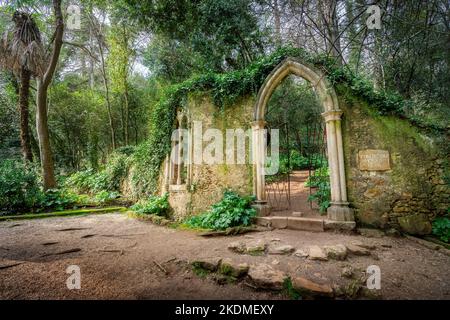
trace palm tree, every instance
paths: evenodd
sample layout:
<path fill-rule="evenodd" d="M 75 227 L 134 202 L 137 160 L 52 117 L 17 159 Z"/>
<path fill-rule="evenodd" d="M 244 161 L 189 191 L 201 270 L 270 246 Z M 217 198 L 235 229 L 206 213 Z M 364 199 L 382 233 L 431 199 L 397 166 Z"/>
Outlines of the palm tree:
<path fill-rule="evenodd" d="M 15 71 L 20 70 L 24 66 L 36 79 L 36 85 L 37 89 L 36 98 L 36 129 L 39 140 L 39 147 L 44 189 L 48 190 L 56 187 L 56 181 L 54 171 L 54 162 L 50 142 L 50 138 L 48 125 L 47 100 L 48 89 L 53 78 L 59 58 L 63 42 L 64 24 L 61 6 L 61 0 L 52 0 L 55 25 L 54 35 L 51 42 L 52 48 L 48 53 L 43 47 L 39 31 L 31 16 L 22 12 L 16 12 L 13 17 L 15 25 L 12 41 L 9 41 L 8 32 L 0 45 L 0 65 Z"/>
<path fill-rule="evenodd" d="M 19 97 L 20 125 L 20 136 L 23 158 L 27 161 L 32 161 L 32 155 L 29 128 L 29 101 L 30 81 L 32 76 L 38 76 L 42 74 L 43 70 L 44 53 L 39 30 L 31 15 L 23 12 L 16 11 L 13 16 L 14 27 L 12 31 L 5 33 L 0 44 L 0 66 L 15 73 L 20 78 Z"/>

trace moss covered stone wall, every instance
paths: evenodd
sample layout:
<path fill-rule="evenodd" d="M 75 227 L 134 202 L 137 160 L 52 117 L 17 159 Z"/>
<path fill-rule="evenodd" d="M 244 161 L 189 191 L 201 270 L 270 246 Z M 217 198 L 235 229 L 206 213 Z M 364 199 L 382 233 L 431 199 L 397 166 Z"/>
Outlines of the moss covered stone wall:
<path fill-rule="evenodd" d="M 445 135 L 428 133 L 414 126 L 408 121 L 392 116 L 380 116 L 375 109 L 359 98 L 355 98 L 348 87 L 339 84 L 336 88 L 340 106 L 344 113 L 342 122 L 348 193 L 351 205 L 355 210 L 356 219 L 359 225 L 368 225 L 380 228 L 395 228 L 411 234 L 426 234 L 431 232 L 431 222 L 437 216 L 446 214 L 450 204 L 450 188 L 445 177 L 449 175 L 448 148 Z M 243 194 L 253 194 L 252 165 L 204 165 L 193 165 L 192 184 L 184 191 L 179 191 L 171 197 L 172 206 L 177 208 L 177 219 L 205 211 L 214 203 L 220 200 L 224 190 L 228 188 Z M 214 105 L 211 94 L 190 94 L 187 108 L 192 121 L 202 121 L 203 132 L 210 127 L 222 130 L 224 139 L 224 155 L 225 153 L 225 130 L 231 128 L 250 129 L 253 118 L 255 97 L 249 96 L 239 99 L 232 105 L 222 109 Z M 364 170 L 358 163 L 358 152 L 372 149 L 387 152 L 390 166 L 388 170 L 378 171 Z"/>
<path fill-rule="evenodd" d="M 358 222 L 363 225 L 369 225 L 381 228 L 395 228 L 413 234 L 426 234 L 431 232 L 431 221 L 437 216 L 446 214 L 450 204 L 450 189 L 445 177 L 448 172 L 448 148 L 442 135 L 434 135 L 423 131 L 413 126 L 406 120 L 391 116 L 381 116 L 377 114 L 364 102 L 351 96 L 348 89 L 342 86 L 337 88 L 340 105 L 344 112 L 343 121 L 343 137 L 349 200 L 354 208 Z M 361 170 L 358 164 L 358 152 L 367 149 L 385 150 L 389 152 L 390 162 L 390 170 L 382 171 L 373 171 Z"/>

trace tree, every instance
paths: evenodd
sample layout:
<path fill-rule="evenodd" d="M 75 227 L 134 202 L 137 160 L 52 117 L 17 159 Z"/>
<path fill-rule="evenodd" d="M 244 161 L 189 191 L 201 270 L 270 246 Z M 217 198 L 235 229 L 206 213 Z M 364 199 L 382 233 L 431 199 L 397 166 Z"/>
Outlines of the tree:
<path fill-rule="evenodd" d="M 12 71 L 18 75 L 20 79 L 19 93 L 20 131 L 20 138 L 23 157 L 25 161 L 32 161 L 32 156 L 29 127 L 29 103 L 30 81 L 32 75 L 37 76 L 42 73 L 43 59 L 43 51 L 40 32 L 31 15 L 17 10 L 13 15 L 14 28 L 12 34 L 12 38 L 9 39 L 10 33 L 6 31 L 0 50 L 0 62 L 3 67 Z"/>
<path fill-rule="evenodd" d="M 63 42 L 64 24 L 61 8 L 61 0 L 52 0 L 55 20 L 55 32 L 53 41 L 53 45 L 47 67 L 44 73 L 39 75 L 36 79 L 37 84 L 36 105 L 36 128 L 39 141 L 43 180 L 44 189 L 50 189 L 56 187 L 56 181 L 54 171 L 54 161 L 50 141 L 48 123 L 47 102 L 48 89 L 53 77 L 57 65 Z"/>

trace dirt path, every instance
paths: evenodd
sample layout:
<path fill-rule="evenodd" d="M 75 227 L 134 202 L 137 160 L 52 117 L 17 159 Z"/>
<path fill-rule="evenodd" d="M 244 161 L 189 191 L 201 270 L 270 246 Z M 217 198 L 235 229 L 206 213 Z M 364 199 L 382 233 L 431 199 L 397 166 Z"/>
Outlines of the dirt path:
<path fill-rule="evenodd" d="M 317 203 L 313 203 L 312 209 L 308 200 L 309 194 L 309 188 L 305 186 L 307 180 L 309 175 L 307 170 L 302 170 L 300 171 L 293 171 L 290 175 L 290 210 L 284 210 L 272 211 L 271 215 L 276 216 L 291 216 L 293 212 L 300 212 L 303 217 L 307 217 L 320 218 L 321 216 L 317 207 Z M 282 198 L 284 199 L 282 207 L 288 207 L 287 199 Z"/>
<path fill-rule="evenodd" d="M 316 282 L 338 284 L 349 281 L 341 276 L 342 269 L 350 264 L 353 268 L 364 270 L 370 265 L 375 264 L 380 266 L 382 274 L 382 294 L 385 299 L 450 299 L 450 257 L 439 252 L 428 249 L 406 239 L 385 237 L 375 238 L 328 233 L 316 233 L 287 230 L 268 231 L 233 237 L 203 238 L 191 232 L 175 230 L 131 219 L 121 214 L 104 214 L 81 217 L 57 218 L 0 223 L 0 299 L 7 299 L 222 299 L 279 299 L 284 297 L 280 294 L 256 291 L 242 284 L 219 285 L 209 278 L 203 279 L 193 274 L 188 264 L 192 260 L 201 257 L 229 257 L 236 261 L 252 264 L 265 263 L 293 275 L 305 276 Z M 369 257 L 353 257 L 345 261 L 314 261 L 293 256 L 251 256 L 234 254 L 226 248 L 229 243 L 237 240 L 252 241 L 260 238 L 270 243 L 289 244 L 301 250 L 311 245 L 329 245 L 362 241 L 376 245 L 375 254 Z M 81 270 L 81 290 L 68 290 L 66 286 L 66 268 L 70 265 L 78 265 Z M 167 275 L 155 265 L 155 261 L 168 271 Z"/>

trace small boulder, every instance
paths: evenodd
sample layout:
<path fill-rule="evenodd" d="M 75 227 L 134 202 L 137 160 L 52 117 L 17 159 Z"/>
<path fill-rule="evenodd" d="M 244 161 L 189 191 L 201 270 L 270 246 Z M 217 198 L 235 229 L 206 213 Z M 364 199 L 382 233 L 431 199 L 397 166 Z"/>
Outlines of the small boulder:
<path fill-rule="evenodd" d="M 325 246 L 324 248 L 327 258 L 331 259 L 340 260 L 345 260 L 347 256 L 347 249 L 344 245 L 340 244 L 336 245 L 330 246 Z"/>
<path fill-rule="evenodd" d="M 195 267 L 203 269 L 208 271 L 215 272 L 218 268 L 220 264 L 222 259 L 218 257 L 213 257 L 215 258 L 204 258 L 193 261 L 192 264 Z"/>
<path fill-rule="evenodd" d="M 303 296 L 317 297 L 316 296 L 322 297 L 333 297 L 333 290 L 331 286 L 326 284 L 318 284 L 312 281 L 302 277 L 295 277 L 292 281 L 293 288 L 299 292 Z"/>
<path fill-rule="evenodd" d="M 282 272 L 278 270 L 274 270 L 270 265 L 264 264 L 260 264 L 255 266 L 250 267 L 248 272 L 248 276 L 256 288 L 261 289 L 278 290 L 282 290 L 284 282 L 286 275 Z"/>
<path fill-rule="evenodd" d="M 242 242 L 233 242 L 228 245 L 228 249 L 236 253 L 244 253 L 246 249 L 246 247 L 244 243 Z"/>
<path fill-rule="evenodd" d="M 246 263 L 238 263 L 234 262 L 230 259 L 223 259 L 220 265 L 219 269 L 219 273 L 223 275 L 230 276 L 235 278 L 239 278 L 246 275 L 249 269 L 249 265 Z"/>
<path fill-rule="evenodd" d="M 426 235 L 431 233 L 432 227 L 430 222 L 425 214 L 416 214 L 397 218 L 398 222 L 403 231 L 409 234 L 416 235 Z"/>
<path fill-rule="evenodd" d="M 353 278 L 354 274 L 353 268 L 351 266 L 347 266 L 343 268 L 341 274 L 342 277 L 349 278 L 349 279 Z"/>
<path fill-rule="evenodd" d="M 368 250 L 357 245 L 351 244 L 347 244 L 349 245 L 346 245 L 348 252 L 349 252 L 354 255 L 361 256 L 371 255 L 370 254 L 370 252 Z"/>
<path fill-rule="evenodd" d="M 268 252 L 269 254 L 276 255 L 285 255 L 290 254 L 295 251 L 295 248 L 293 246 L 289 245 L 282 245 L 274 248 L 270 248 Z"/>
<path fill-rule="evenodd" d="M 369 250 L 373 250 L 376 249 L 376 246 L 372 244 L 366 242 L 356 241 L 354 242 L 352 242 L 352 244 Z"/>
<path fill-rule="evenodd" d="M 314 260 L 327 261 L 328 259 L 326 253 L 318 246 L 313 246 L 309 247 L 309 259 Z"/>
<path fill-rule="evenodd" d="M 294 254 L 296 257 L 305 258 L 309 256 L 309 254 L 305 251 L 301 249 L 297 249 L 299 250 L 296 250 Z"/>
<path fill-rule="evenodd" d="M 265 252 L 267 245 L 264 241 L 260 240 L 259 240 L 247 244 L 245 251 L 247 254 L 254 255 L 261 255 Z"/>

